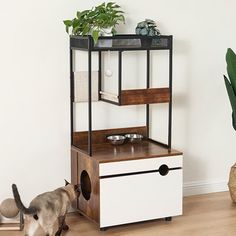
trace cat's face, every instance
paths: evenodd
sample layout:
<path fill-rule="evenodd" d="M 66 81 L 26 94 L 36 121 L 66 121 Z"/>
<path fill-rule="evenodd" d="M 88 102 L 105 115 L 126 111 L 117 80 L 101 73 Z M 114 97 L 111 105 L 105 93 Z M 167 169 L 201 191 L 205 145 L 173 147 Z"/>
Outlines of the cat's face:
<path fill-rule="evenodd" d="M 73 191 L 73 192 L 75 196 L 75 198 L 78 198 L 81 192 L 81 188 L 80 184 L 75 185 L 71 184 L 66 180 L 65 181 L 65 186 L 70 187 L 71 191 Z"/>
<path fill-rule="evenodd" d="M 74 190 L 77 197 L 79 197 L 81 192 L 81 185 L 79 184 L 75 185 L 74 186 Z"/>

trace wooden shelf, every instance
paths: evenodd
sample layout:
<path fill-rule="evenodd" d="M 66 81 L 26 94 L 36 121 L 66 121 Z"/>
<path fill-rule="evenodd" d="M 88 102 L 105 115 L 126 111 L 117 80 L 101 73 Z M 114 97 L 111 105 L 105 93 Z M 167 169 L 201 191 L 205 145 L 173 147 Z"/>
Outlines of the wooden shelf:
<path fill-rule="evenodd" d="M 105 92 L 101 92 L 101 100 L 107 102 L 113 103 L 113 104 L 122 106 L 125 105 L 141 105 L 159 103 L 166 103 L 170 102 L 170 89 L 168 88 L 149 88 L 147 89 L 137 89 L 125 90 L 121 90 L 120 97 L 118 95 L 116 96 Z"/>
<path fill-rule="evenodd" d="M 182 152 L 172 149 L 169 152 L 168 148 L 162 146 L 152 141 L 148 140 L 143 140 L 142 142 L 133 144 L 129 143 L 127 143 L 120 145 L 115 146 L 108 143 L 94 144 L 93 147 L 93 153 L 92 157 L 87 157 L 94 159 L 98 162 L 101 163 L 121 161 L 129 160 L 133 160 L 149 158 L 158 157 L 171 156 L 182 155 Z M 78 151 L 87 152 L 89 146 L 85 145 L 79 145 L 75 146 L 71 146 L 73 150 Z"/>
<path fill-rule="evenodd" d="M 137 105 L 142 104 L 161 103 L 166 103 L 170 101 L 170 93 L 169 88 L 151 88 L 147 89 L 139 89 L 125 90 L 121 91 L 121 105 Z"/>
<path fill-rule="evenodd" d="M 92 143 L 94 144 L 103 143 L 107 143 L 106 137 L 110 135 L 115 135 L 120 134 L 122 135 L 132 133 L 137 133 L 143 135 L 145 138 L 147 135 L 147 127 L 145 126 L 139 126 L 141 127 L 137 127 L 119 128 L 110 129 L 100 130 L 93 130 L 92 133 Z M 82 145 L 87 145 L 88 143 L 88 132 L 86 131 L 83 131 L 79 132 L 74 132 L 73 135 L 73 143 L 75 146 Z"/>

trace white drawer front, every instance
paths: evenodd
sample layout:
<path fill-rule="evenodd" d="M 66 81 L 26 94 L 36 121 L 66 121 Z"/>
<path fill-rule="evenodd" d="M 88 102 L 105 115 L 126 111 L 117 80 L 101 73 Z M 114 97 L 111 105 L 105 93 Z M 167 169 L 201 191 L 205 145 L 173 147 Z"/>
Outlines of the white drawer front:
<path fill-rule="evenodd" d="M 182 167 L 182 156 L 169 156 L 165 157 L 162 157 L 145 159 L 137 160 L 123 161 L 119 162 L 101 163 L 99 166 L 99 176 L 104 176 L 121 174 L 139 172 L 146 171 L 155 170 L 159 169 L 160 166 L 164 164 L 168 166 L 170 168 L 175 168 Z"/>
<path fill-rule="evenodd" d="M 129 223 L 174 216 L 182 214 L 182 169 L 170 170 L 166 176 L 162 176 L 157 172 L 114 177 L 100 179 L 100 227 L 105 227 Z"/>

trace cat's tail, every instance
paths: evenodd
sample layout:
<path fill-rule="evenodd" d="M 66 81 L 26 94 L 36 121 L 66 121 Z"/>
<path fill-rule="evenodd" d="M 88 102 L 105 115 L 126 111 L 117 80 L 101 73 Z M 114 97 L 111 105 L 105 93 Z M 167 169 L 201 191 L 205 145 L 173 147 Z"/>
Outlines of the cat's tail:
<path fill-rule="evenodd" d="M 29 214 L 33 215 L 37 213 L 38 211 L 39 210 L 34 207 L 32 207 L 26 208 L 22 202 L 20 196 L 16 185 L 14 184 L 12 184 L 12 188 L 15 201 L 18 208 L 20 210 L 25 214 Z"/>

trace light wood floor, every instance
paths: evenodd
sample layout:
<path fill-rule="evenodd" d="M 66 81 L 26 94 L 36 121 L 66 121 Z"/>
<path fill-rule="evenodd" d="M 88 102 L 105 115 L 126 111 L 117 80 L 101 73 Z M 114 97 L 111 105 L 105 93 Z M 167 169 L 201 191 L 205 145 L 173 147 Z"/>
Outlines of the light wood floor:
<path fill-rule="evenodd" d="M 223 193 L 218 193 L 188 197 L 184 198 L 184 212 L 183 216 L 175 217 L 173 218 L 172 222 L 166 222 L 162 220 L 158 220 L 121 226 L 110 228 L 106 232 L 99 231 L 96 225 L 90 222 L 84 217 L 74 214 L 68 216 L 68 223 L 70 227 L 69 232 L 62 234 L 66 236 L 173 236 L 236 236 L 236 204 L 232 204 L 230 197 L 228 192 L 221 192 Z M 0 236 L 20 236 L 24 234 L 19 232 L 0 232 Z"/>

